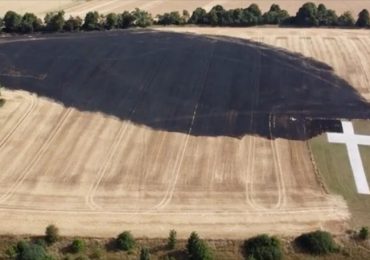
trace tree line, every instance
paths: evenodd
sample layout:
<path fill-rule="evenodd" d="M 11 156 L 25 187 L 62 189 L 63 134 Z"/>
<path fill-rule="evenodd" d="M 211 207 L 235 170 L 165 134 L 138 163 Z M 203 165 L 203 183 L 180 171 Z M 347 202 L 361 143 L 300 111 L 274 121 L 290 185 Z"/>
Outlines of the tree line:
<path fill-rule="evenodd" d="M 313 26 L 367 27 L 370 28 L 370 18 L 368 10 L 364 9 L 358 15 L 357 20 L 347 11 L 338 16 L 334 10 L 326 8 L 324 4 L 317 5 L 313 3 L 309 2 L 302 5 L 299 9 L 295 16 L 290 16 L 286 10 L 282 9 L 277 4 L 273 4 L 267 12 L 263 13 L 257 4 L 252 4 L 246 8 L 231 9 L 227 10 L 220 5 L 216 5 L 208 12 L 202 8 L 196 8 L 191 15 L 185 9 L 181 14 L 177 11 L 157 15 L 154 19 L 151 14 L 143 10 L 137 9 L 130 12 L 126 11 L 120 14 L 112 13 L 105 15 L 100 14 L 97 12 L 88 12 L 83 19 L 78 16 L 71 16 L 66 20 L 64 11 L 48 13 L 42 20 L 33 13 L 27 13 L 21 15 L 13 11 L 8 11 L 0 21 L 0 31 L 11 33 L 19 33 L 77 31 L 108 30 L 113 29 L 135 27 L 146 27 L 154 24 L 161 25 L 184 25 L 188 24 L 218 26 L 228 26 L 243 27 L 270 24 L 275 25 L 308 27 Z"/>
<path fill-rule="evenodd" d="M 6 252 L 7 259 L 24 260 L 51 260 L 55 259 L 48 251 L 49 247 L 61 240 L 58 228 L 54 225 L 49 225 L 45 231 L 45 236 L 39 237 L 35 240 L 22 240 L 8 248 Z M 284 255 L 282 243 L 278 237 L 262 234 L 250 238 L 244 241 L 241 250 L 246 259 L 264 260 L 268 259 L 273 260 L 279 260 L 283 259 Z M 317 256 L 341 252 L 341 247 L 335 241 L 330 233 L 325 231 L 318 230 L 309 233 L 305 233 L 295 238 L 293 242 L 295 246 L 302 252 Z M 140 246 L 130 231 L 124 231 L 110 242 L 109 248 L 114 251 L 122 251 L 132 255 L 135 249 L 139 249 L 139 260 L 151 260 L 151 250 L 147 247 Z M 192 232 L 185 243 L 186 259 L 193 260 L 211 260 L 216 259 L 214 250 L 205 240 L 201 239 L 197 232 Z M 75 238 L 67 245 L 63 243 L 65 253 L 75 255 L 74 259 L 83 259 L 88 247 L 84 239 L 80 238 Z M 177 232 L 171 229 L 166 244 L 163 248 L 169 252 L 163 259 L 170 260 L 175 259 L 172 253 L 178 250 L 184 250 L 178 246 L 177 239 Z M 369 231 L 367 227 L 363 227 L 358 231 L 354 231 L 353 238 L 359 241 L 365 241 L 369 239 Z M 89 256 L 93 259 L 99 259 L 104 258 L 102 254 L 96 252 Z M 73 257 L 67 257 L 63 259 L 70 259 Z"/>

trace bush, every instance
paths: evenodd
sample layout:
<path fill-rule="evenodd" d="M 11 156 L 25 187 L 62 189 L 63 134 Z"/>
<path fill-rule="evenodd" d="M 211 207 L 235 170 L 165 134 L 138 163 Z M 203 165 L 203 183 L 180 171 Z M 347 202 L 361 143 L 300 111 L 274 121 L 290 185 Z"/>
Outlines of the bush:
<path fill-rule="evenodd" d="M 126 251 L 133 249 L 134 245 L 135 245 L 135 241 L 132 235 L 129 231 L 124 231 L 123 233 L 119 234 L 116 240 L 117 246 L 118 249 Z"/>
<path fill-rule="evenodd" d="M 48 255 L 45 249 L 45 248 L 40 245 L 35 244 L 25 241 L 19 241 L 17 245 L 7 250 L 6 254 L 7 254 L 9 258 L 11 258 L 19 260 L 50 260 L 53 258 L 52 257 Z"/>
<path fill-rule="evenodd" d="M 173 249 L 175 248 L 177 241 L 177 234 L 175 230 L 171 230 L 169 234 L 168 242 L 167 244 L 168 248 L 172 250 Z"/>
<path fill-rule="evenodd" d="M 359 232 L 359 237 L 361 240 L 365 240 L 369 238 L 369 232 L 368 227 L 362 227 Z"/>
<path fill-rule="evenodd" d="M 323 255 L 328 254 L 333 252 L 337 252 L 338 248 L 330 233 L 323 231 L 318 231 L 320 230 L 312 232 L 303 234 L 301 236 L 297 237 L 295 241 L 296 241 L 297 245 L 303 250 L 309 253 L 316 255 Z"/>
<path fill-rule="evenodd" d="M 140 252 L 140 260 L 150 260 L 150 254 L 148 249 L 146 248 L 142 248 Z"/>
<path fill-rule="evenodd" d="M 258 260 L 277 260 L 282 259 L 282 251 L 280 245 L 280 241 L 275 237 L 269 237 L 268 235 L 264 234 L 249 239 L 244 242 L 244 249 L 248 258 Z"/>
<path fill-rule="evenodd" d="M 59 240 L 59 232 L 58 228 L 54 225 L 50 225 L 46 228 L 45 235 L 45 240 L 48 244 L 52 244 Z"/>
<path fill-rule="evenodd" d="M 74 253 L 79 253 L 85 251 L 86 245 L 85 246 L 85 241 L 80 239 L 76 239 L 72 241 L 71 247 L 71 251 Z"/>

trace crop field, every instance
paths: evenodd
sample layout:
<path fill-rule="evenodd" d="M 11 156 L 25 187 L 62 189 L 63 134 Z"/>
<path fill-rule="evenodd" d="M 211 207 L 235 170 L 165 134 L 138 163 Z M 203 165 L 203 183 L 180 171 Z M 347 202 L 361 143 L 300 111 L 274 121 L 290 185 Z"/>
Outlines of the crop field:
<path fill-rule="evenodd" d="M 64 9 L 67 15 L 76 15 L 83 16 L 90 11 L 97 11 L 104 14 L 111 12 L 117 12 L 130 11 L 136 8 L 139 8 L 150 12 L 154 15 L 161 14 L 165 12 L 187 10 L 191 12 L 198 7 L 202 7 L 208 11 L 214 6 L 219 4 L 228 9 L 235 8 L 245 8 L 253 3 L 257 3 L 263 11 L 267 11 L 272 4 L 278 3 L 281 7 L 285 9 L 293 16 L 301 6 L 308 1 L 302 0 L 286 0 L 282 1 L 266 0 L 262 1 L 250 0 L 164 0 L 91 0 L 87 1 L 83 0 L 54 0 L 50 1 L 40 0 L 2 0 L 0 3 L 0 16 L 10 9 L 21 13 L 28 12 L 32 12 L 38 15 L 44 15 L 48 12 Z M 339 14 L 345 11 L 351 11 L 353 15 L 357 15 L 364 8 L 370 9 L 370 0 L 353 0 L 349 1 L 339 0 L 312 0 L 311 2 L 324 4 L 329 8 L 334 9 Z"/>
<path fill-rule="evenodd" d="M 365 31 L 355 30 L 294 29 L 166 28 L 162 30 L 140 30 L 3 38 L 0 43 L 0 81 L 6 88 L 1 92 L 5 101 L 0 114 L 0 221 L 0 232 L 40 234 L 48 224 L 55 223 L 64 235 L 112 236 L 127 228 L 137 236 L 165 237 L 170 229 L 176 229 L 181 237 L 185 237 L 194 229 L 207 238 L 240 238 L 265 231 L 288 235 L 319 228 L 339 232 L 346 229 L 351 214 L 342 196 L 327 192 L 316 168 L 306 141 L 318 132 L 304 122 L 303 118 L 369 118 L 370 35 Z"/>

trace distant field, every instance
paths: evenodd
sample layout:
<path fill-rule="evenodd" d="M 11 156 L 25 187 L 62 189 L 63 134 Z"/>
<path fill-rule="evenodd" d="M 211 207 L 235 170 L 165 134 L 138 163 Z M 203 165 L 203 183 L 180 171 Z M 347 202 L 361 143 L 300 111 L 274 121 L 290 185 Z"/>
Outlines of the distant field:
<path fill-rule="evenodd" d="M 252 3 L 257 3 L 263 11 L 267 11 L 273 3 L 278 4 L 292 15 L 296 13 L 300 6 L 306 2 L 305 0 L 285 0 L 281 1 L 265 0 L 202 0 L 117 0 L 93 0 L 89 1 L 79 0 L 53 0 L 49 1 L 41 0 L 2 0 L 0 3 L 0 15 L 4 14 L 7 10 L 13 10 L 21 13 L 28 12 L 33 12 L 39 15 L 44 15 L 46 12 L 64 9 L 67 15 L 78 15 L 82 16 L 89 11 L 99 11 L 100 13 L 119 12 L 126 10 L 130 11 L 136 8 L 144 9 L 150 12 L 154 15 L 160 14 L 171 11 L 181 11 L 185 9 L 191 12 L 198 7 L 202 7 L 207 10 L 218 4 L 222 5 L 226 8 L 241 8 L 249 6 Z M 323 0 L 321 1 L 313 0 L 314 3 L 323 3 L 328 7 L 337 11 L 338 14 L 343 13 L 345 11 L 350 11 L 356 16 L 362 9 L 366 8 L 370 10 L 370 0 L 353 0 L 349 1 L 341 0 Z"/>

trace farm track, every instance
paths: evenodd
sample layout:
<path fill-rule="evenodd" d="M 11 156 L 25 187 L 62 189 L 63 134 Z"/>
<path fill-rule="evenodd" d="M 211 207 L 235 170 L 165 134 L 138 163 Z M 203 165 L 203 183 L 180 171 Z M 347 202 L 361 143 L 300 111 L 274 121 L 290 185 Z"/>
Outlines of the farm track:
<path fill-rule="evenodd" d="M 126 226 L 138 235 L 158 236 L 161 230 L 178 229 L 184 234 L 190 230 L 201 230 L 204 237 L 239 237 L 240 228 L 259 223 L 253 230 L 273 227 L 273 231 L 283 233 L 287 230 L 311 230 L 319 226 L 328 227 L 334 231 L 342 230 L 349 215 L 345 204 L 341 198 L 324 192 L 316 178 L 305 142 L 275 137 L 276 118 L 282 113 L 278 106 L 257 108 L 266 100 L 266 90 L 262 87 L 266 60 L 270 54 L 268 47 L 258 48 L 252 44 L 245 46 L 254 51 L 246 52 L 241 46 L 232 51 L 215 38 L 208 38 L 207 53 L 191 72 L 186 70 L 188 63 L 178 63 L 184 76 L 161 75 L 163 68 L 172 71 L 176 59 L 171 60 L 166 48 L 171 47 L 172 54 L 183 53 L 175 58 L 194 58 L 189 46 L 171 45 L 165 38 L 161 44 L 167 44 L 163 49 L 154 47 L 140 55 L 126 50 L 128 56 L 120 55 L 119 45 L 97 56 L 99 67 L 88 56 L 73 58 L 74 53 L 64 55 L 61 51 L 45 80 L 53 80 L 53 69 L 64 62 L 71 65 L 73 70 L 82 69 L 81 62 L 88 68 L 82 81 L 73 86 L 101 82 L 99 72 L 115 80 L 122 78 L 124 93 L 112 91 L 112 95 L 103 96 L 102 102 L 115 102 L 117 110 L 125 110 L 127 120 L 103 112 L 63 107 L 49 99 L 28 95 L 16 102 L 27 101 L 27 105 L 11 104 L 19 109 L 19 116 L 11 115 L 10 108 L 2 118 L 9 118 L 9 132 L 0 137 L 0 148 L 8 148 L 16 155 L 11 165 L 7 165 L 0 179 L 1 194 L 0 209 L 1 229 L 7 232 L 38 234 L 48 223 L 55 223 L 67 234 L 106 236 L 112 235 L 112 230 Z M 362 74 L 370 69 L 366 58 L 370 53 L 365 44 L 370 41 L 363 31 L 340 31 L 340 36 L 328 36 L 325 30 L 259 29 L 209 28 L 166 28 L 170 30 L 234 36 L 238 33 L 245 38 L 301 53 L 305 56 L 326 62 L 337 74 L 362 91 L 370 79 Z M 249 121 L 250 133 L 236 138 L 217 134 L 208 136 L 195 133 L 206 130 L 218 119 L 227 127 L 236 119 L 235 112 L 221 111 L 205 98 L 219 92 L 223 98 L 214 100 L 225 105 L 231 97 L 218 86 L 219 76 L 215 71 L 223 63 L 233 72 L 224 74 L 224 87 L 232 89 L 238 70 L 256 76 L 243 78 L 245 83 L 254 87 L 246 97 L 254 96 L 252 105 L 237 114 Z M 271 57 L 271 62 L 303 77 L 326 83 L 334 88 L 340 87 L 338 82 L 328 82 L 317 68 L 291 65 L 294 58 L 282 55 L 279 59 Z M 147 62 L 154 59 L 158 61 L 143 69 L 142 82 L 131 80 L 127 75 L 138 73 L 134 56 Z M 269 114 L 268 125 L 265 136 L 255 133 L 261 118 Z M 191 98 L 186 110 L 180 105 L 169 112 L 168 105 L 181 101 L 182 96 Z M 156 108 L 152 100 L 165 100 L 159 109 L 161 115 L 146 116 L 146 112 Z M 86 96 L 86 106 L 100 107 L 91 97 L 107 93 L 96 91 Z M 165 130 L 169 123 L 184 126 L 182 132 Z M 299 116 L 302 112 L 293 107 L 283 112 Z M 74 93 L 73 88 L 58 82 L 55 86 L 65 87 L 65 93 Z M 96 223 L 109 223 L 107 230 L 99 231 Z M 11 222 L 21 218 L 27 219 L 19 227 Z M 356 51 L 358 60 L 349 58 L 350 49 Z M 37 55 L 24 55 L 25 60 L 37 60 Z M 200 77 L 193 76 L 198 70 L 204 70 Z M 25 84 L 27 78 L 13 80 Z M 82 89 L 75 92 L 76 97 L 84 93 Z M 350 74 L 345 64 L 354 67 Z M 6 160 L 7 153 L 3 152 L 0 159 Z M 273 77 L 277 72 L 274 67 L 270 69 Z M 349 41 L 340 47 L 338 41 Z M 167 96 L 162 93 L 163 89 L 172 94 Z M 64 70 L 61 74 L 74 75 Z M 146 125 L 138 120 L 144 117 Z M 72 35 L 66 35 L 66 39 L 73 39 Z M 250 61 L 257 66 L 247 66 Z M 161 127 L 151 129 L 151 124 Z M 2 74 L 1 79 L 10 80 Z M 360 58 L 362 48 L 366 50 Z"/>

